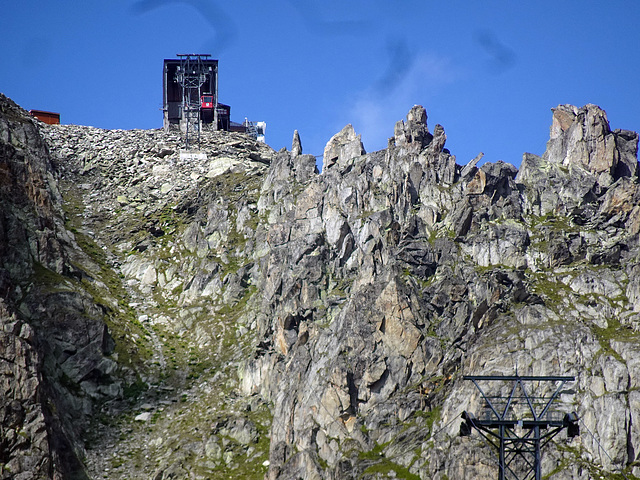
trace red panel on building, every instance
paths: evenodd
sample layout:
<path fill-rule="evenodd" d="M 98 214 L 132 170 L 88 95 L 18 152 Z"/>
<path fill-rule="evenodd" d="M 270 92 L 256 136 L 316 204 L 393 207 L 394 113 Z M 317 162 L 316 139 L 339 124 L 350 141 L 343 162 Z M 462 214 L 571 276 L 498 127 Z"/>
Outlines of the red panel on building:
<path fill-rule="evenodd" d="M 36 118 L 41 121 L 47 124 L 60 124 L 60 115 L 59 113 L 37 110 L 30 110 L 29 113 Z"/>

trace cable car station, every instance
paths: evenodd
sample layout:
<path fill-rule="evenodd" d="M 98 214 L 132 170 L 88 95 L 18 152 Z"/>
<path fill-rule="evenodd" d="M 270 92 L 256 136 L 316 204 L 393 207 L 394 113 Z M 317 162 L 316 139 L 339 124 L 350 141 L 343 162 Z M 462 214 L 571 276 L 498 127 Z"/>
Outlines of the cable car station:
<path fill-rule="evenodd" d="M 176 59 L 165 59 L 163 71 L 163 126 L 166 131 L 172 128 L 179 128 L 184 135 L 186 149 L 200 143 L 200 132 L 204 130 L 220 130 L 247 133 L 260 141 L 264 141 L 265 122 L 251 122 L 245 119 L 244 123 L 236 123 L 231 121 L 231 106 L 219 102 L 218 89 L 218 59 L 210 59 L 211 54 L 190 54 L 178 54 Z"/>

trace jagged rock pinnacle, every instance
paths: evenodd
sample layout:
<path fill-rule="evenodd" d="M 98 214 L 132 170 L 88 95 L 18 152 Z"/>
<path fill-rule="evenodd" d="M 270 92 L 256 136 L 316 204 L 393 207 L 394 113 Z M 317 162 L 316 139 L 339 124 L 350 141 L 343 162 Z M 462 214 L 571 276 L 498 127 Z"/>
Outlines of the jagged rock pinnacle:
<path fill-rule="evenodd" d="M 323 169 L 331 168 L 335 164 L 343 165 L 346 162 L 362 155 L 366 153 L 361 141 L 361 136 L 356 134 L 352 125 L 348 124 L 339 132 L 332 137 L 327 143 L 324 150 L 323 159 Z"/>
<path fill-rule="evenodd" d="M 589 172 L 597 176 L 599 185 L 606 187 L 622 176 L 637 175 L 637 151 L 638 135 L 633 132 L 611 131 L 606 114 L 599 106 L 589 104 L 580 108 L 570 105 L 560 105 L 553 109 L 553 119 L 550 137 L 544 157 L 547 161 L 567 165 L 579 165 Z"/>
<path fill-rule="evenodd" d="M 303 153 L 302 146 L 298 130 L 294 130 L 291 152 L 292 156 L 298 156 L 302 154 Z"/>
<path fill-rule="evenodd" d="M 427 113 L 425 108 L 420 105 L 414 105 L 407 115 L 407 123 L 401 120 L 396 123 L 394 131 L 395 145 L 399 147 L 405 147 L 412 151 L 417 152 L 430 143 L 433 137 L 429 132 L 427 124 Z M 444 134 L 444 129 L 441 133 Z M 444 145 L 444 140 L 441 144 Z"/>

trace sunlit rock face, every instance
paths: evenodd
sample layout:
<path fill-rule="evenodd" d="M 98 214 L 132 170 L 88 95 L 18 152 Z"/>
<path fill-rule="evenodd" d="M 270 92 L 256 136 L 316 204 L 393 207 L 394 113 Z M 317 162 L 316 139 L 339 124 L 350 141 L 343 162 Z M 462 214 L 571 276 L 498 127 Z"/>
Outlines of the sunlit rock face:
<path fill-rule="evenodd" d="M 4 97 L 0 97 L 0 259 L 0 355 L 1 395 L 0 478 L 265 478 L 274 480 L 363 478 L 488 479 L 497 477 L 496 454 L 479 436 L 459 437 L 461 411 L 482 412 L 481 396 L 464 375 L 568 375 L 577 377 L 557 398 L 553 409 L 580 415 L 583 435 L 569 440 L 563 432 L 543 450 L 543 474 L 560 479 L 586 479 L 617 472 L 640 476 L 637 466 L 640 299 L 640 192 L 637 175 L 637 133 L 610 129 L 605 112 L 594 105 L 553 108 L 550 140 L 543 155 L 525 154 L 520 169 L 505 162 L 478 164 L 482 155 L 462 166 L 447 148 L 443 126 L 427 127 L 427 109 L 417 105 L 394 128 L 386 150 L 368 153 L 351 124 L 328 141 L 320 174 L 313 156 L 303 154 L 301 136 L 295 131 L 291 150 L 275 151 L 242 134 L 203 131 L 197 155 L 180 156 L 182 140 L 177 132 L 104 130 L 78 126 L 44 126 Z"/>
<path fill-rule="evenodd" d="M 278 168 L 279 182 L 265 182 L 275 191 L 292 193 L 260 207 L 272 216 L 272 230 L 289 241 L 265 246 L 261 280 L 273 294 L 262 301 L 262 328 L 276 355 L 283 355 L 282 369 L 261 391 L 275 402 L 269 478 L 342 478 L 355 473 L 371 479 L 380 471 L 430 478 L 495 478 L 495 454 L 480 442 L 457 438 L 460 412 L 481 407 L 473 386 L 461 381 L 461 372 L 512 375 L 516 368 L 531 375 L 569 374 L 577 376 L 576 393 L 562 397 L 558 409 L 579 409 L 588 428 L 601 428 L 615 456 L 603 469 L 628 468 L 635 458 L 624 447 L 639 434 L 633 428 L 624 433 L 635 412 L 623 387 L 632 372 L 615 346 L 636 349 L 637 318 L 633 270 L 638 260 L 637 136 L 633 132 L 611 131 L 603 111 L 592 105 L 581 108 L 561 106 L 554 110 L 551 140 L 543 157 L 526 154 L 520 170 L 506 163 L 460 166 L 444 147 L 446 136 L 439 125 L 429 134 L 426 111 L 417 106 L 396 126 L 387 151 L 335 156 L 331 166 L 296 189 Z M 548 471 L 566 464 L 555 474 L 561 478 L 588 478 L 592 468 L 585 459 L 598 449 L 595 438 L 582 438 L 571 444 L 577 456 L 553 446 L 545 456 Z M 247 391 L 259 391 L 273 355 L 267 348 L 246 364 Z M 357 137 L 349 125 L 328 143 L 327 151 L 335 150 L 337 137 L 352 143 Z M 615 377 L 618 384 L 604 387 L 603 376 Z M 292 249 L 308 256 L 286 255 Z M 608 418 L 608 428 L 595 419 Z"/>
<path fill-rule="evenodd" d="M 606 186 L 617 177 L 637 175 L 637 151 L 638 135 L 634 132 L 618 130 L 612 132 L 605 112 L 596 105 L 590 104 L 580 108 L 569 105 L 561 105 L 553 110 L 553 119 L 550 138 L 545 157 L 551 162 L 567 165 L 573 164 L 582 166 L 588 171 L 597 175 L 605 174 L 599 182 Z"/>
<path fill-rule="evenodd" d="M 611 131 L 605 111 L 596 106 L 590 104 L 580 108 L 569 105 L 561 105 L 554 109 L 550 137 L 545 153 L 540 157 L 525 153 L 518 176 L 518 180 L 529 187 L 531 203 L 527 204 L 527 209 L 538 214 L 545 214 L 550 211 L 565 212 L 591 204 L 618 180 L 637 177 L 638 169 L 637 155 L 638 151 L 638 133 L 619 129 Z"/>

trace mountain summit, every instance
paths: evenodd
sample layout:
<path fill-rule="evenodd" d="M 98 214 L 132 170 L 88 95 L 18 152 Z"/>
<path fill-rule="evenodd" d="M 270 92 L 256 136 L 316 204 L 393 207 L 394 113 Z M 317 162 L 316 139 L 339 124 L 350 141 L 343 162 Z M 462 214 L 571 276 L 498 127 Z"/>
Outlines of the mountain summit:
<path fill-rule="evenodd" d="M 555 107 L 547 150 L 539 156 L 525 152 L 520 169 L 503 162 L 478 164 L 482 155 L 462 166 L 445 146 L 447 137 L 441 124 L 429 129 L 426 109 L 417 105 L 394 128 L 386 150 L 368 153 L 351 124 L 327 141 L 322 174 L 295 131 L 291 150 L 276 151 L 240 133 L 202 132 L 199 155 L 181 159 L 179 132 L 104 130 L 82 126 L 41 124 L 5 96 L 0 96 L 0 375 L 0 478 L 5 479 L 301 479 L 492 479 L 498 475 L 496 453 L 480 436 L 459 437 L 462 411 L 482 412 L 483 400 L 466 375 L 573 376 L 576 380 L 559 393 L 553 410 L 580 416 L 581 436 L 558 436 L 542 450 L 542 472 L 559 480 L 640 476 L 638 462 L 640 399 L 640 184 L 638 180 L 638 133 L 611 129 L 605 112 L 596 105 Z"/>

